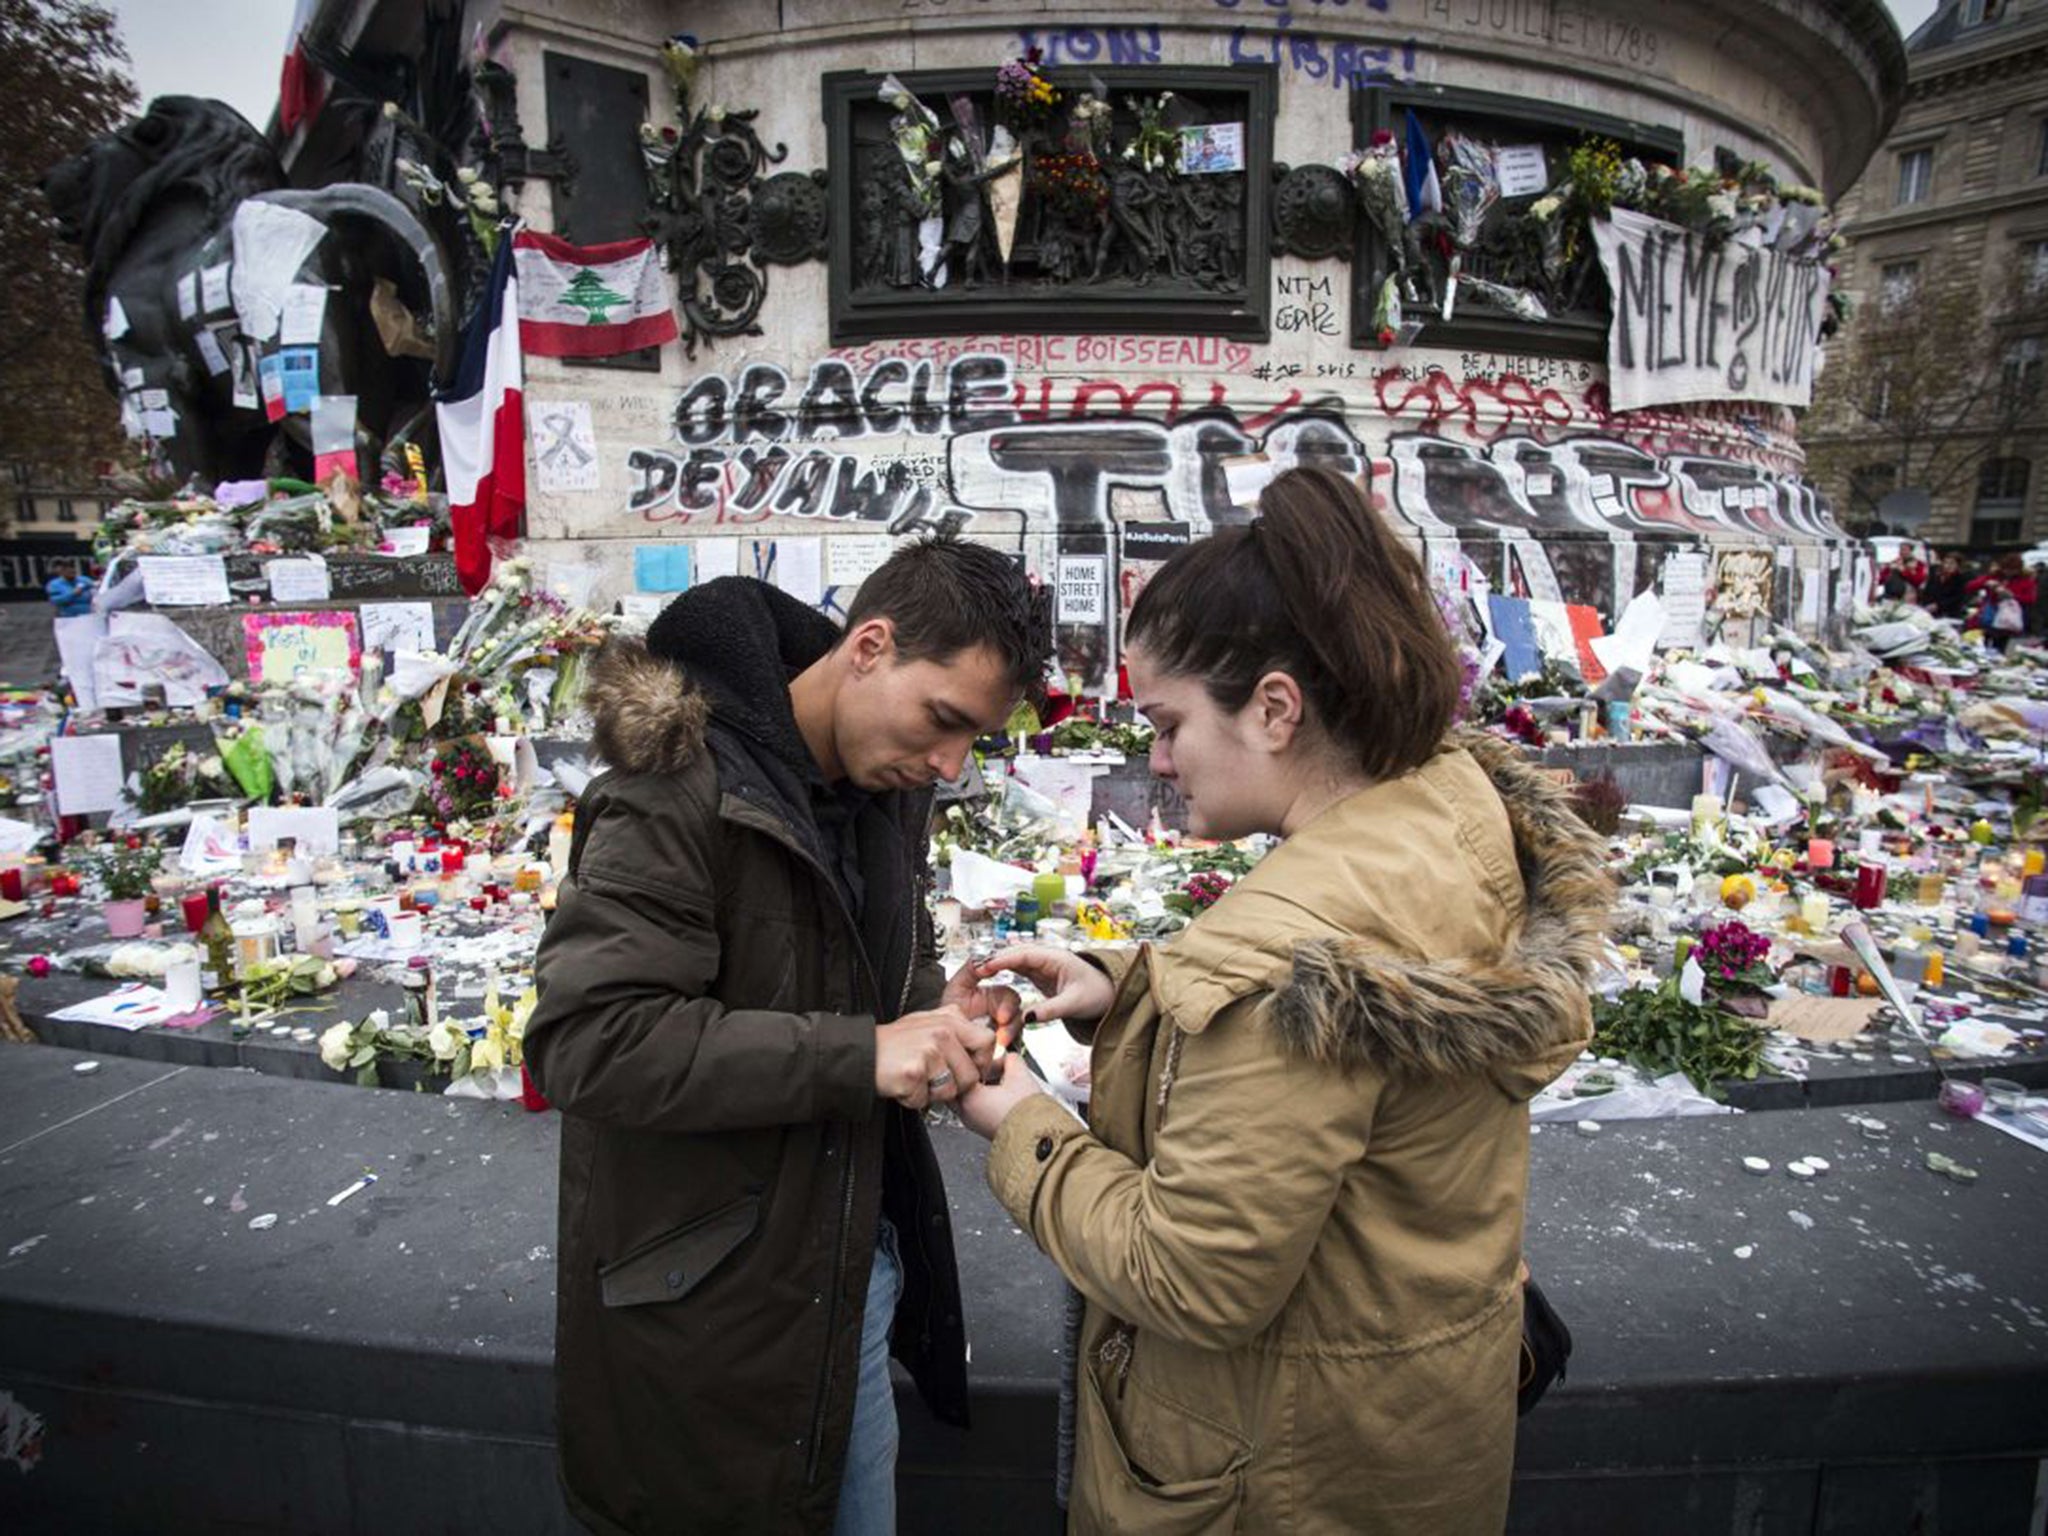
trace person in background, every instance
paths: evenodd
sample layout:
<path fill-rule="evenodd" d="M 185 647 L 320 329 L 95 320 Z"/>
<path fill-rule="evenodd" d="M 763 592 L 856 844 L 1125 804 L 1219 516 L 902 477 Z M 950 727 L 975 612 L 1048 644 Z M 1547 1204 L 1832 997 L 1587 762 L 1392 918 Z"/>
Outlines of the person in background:
<path fill-rule="evenodd" d="M 1928 566 L 1917 546 L 1907 544 L 1901 546 L 1895 559 L 1879 571 L 1878 578 L 1879 596 L 1888 601 L 1918 602 L 1920 590 L 1928 578 Z"/>
<path fill-rule="evenodd" d="M 52 562 L 48 568 L 51 574 L 44 589 L 57 617 L 77 617 L 91 613 L 95 584 L 89 575 L 81 575 L 76 562 L 69 559 L 61 559 Z"/>
<path fill-rule="evenodd" d="M 1920 601 L 1923 606 L 1940 617 L 1960 618 L 1965 610 L 1968 576 L 1959 553 L 1950 551 L 1941 554 L 1935 568 L 1921 588 Z"/>
<path fill-rule="evenodd" d="M 959 1104 L 968 1128 L 993 1139 L 987 1174 L 997 1198 L 1084 1297 L 1078 1347 L 1067 1353 L 1078 1402 L 1067 1528 L 1076 1535 L 1223 1532 L 1476 1536 L 1501 1530 L 1507 1514 L 1524 1309 L 1520 1262 L 1530 1131 L 1527 1100 L 1571 1062 L 1590 1037 L 1588 982 L 1604 945 L 1611 888 L 1604 842 L 1572 812 L 1568 795 L 1504 741 L 1451 728 L 1462 686 L 1459 662 L 1420 565 L 1343 475 L 1295 468 L 1263 490 L 1259 517 L 1176 553 L 1132 611 L 1126 648 L 1136 703 L 1157 730 L 1150 766 L 1186 798 L 1194 835 L 1227 840 L 1264 832 L 1283 841 L 1167 947 L 1093 955 L 1022 945 L 965 969 L 985 978 L 1010 968 L 1040 989 L 1034 1013 L 1093 1040 L 1087 1126 L 1042 1092 L 1018 1056 Z M 1013 989 L 991 987 L 967 1006 L 1005 1031 L 1021 1009 Z"/>
<path fill-rule="evenodd" d="M 1966 590 L 1976 602 L 1974 622 L 1984 633 L 1988 643 L 2001 652 L 2027 628 L 2029 614 L 2038 597 L 2037 581 L 2017 554 L 2008 553 L 1999 557 L 1992 570 L 1967 583 Z"/>

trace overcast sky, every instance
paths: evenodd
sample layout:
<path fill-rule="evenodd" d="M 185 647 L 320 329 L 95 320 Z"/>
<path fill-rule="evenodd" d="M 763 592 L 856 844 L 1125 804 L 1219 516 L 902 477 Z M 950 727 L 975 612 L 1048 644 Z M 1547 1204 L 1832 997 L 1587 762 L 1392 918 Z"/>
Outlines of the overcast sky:
<path fill-rule="evenodd" d="M 120 20 L 142 102 L 163 94 L 188 94 L 225 100 L 261 129 L 276 105 L 279 69 L 294 8 L 293 0 L 108 0 Z M 1935 0 L 1885 0 L 1903 33 L 1908 35 L 1934 10 Z"/>

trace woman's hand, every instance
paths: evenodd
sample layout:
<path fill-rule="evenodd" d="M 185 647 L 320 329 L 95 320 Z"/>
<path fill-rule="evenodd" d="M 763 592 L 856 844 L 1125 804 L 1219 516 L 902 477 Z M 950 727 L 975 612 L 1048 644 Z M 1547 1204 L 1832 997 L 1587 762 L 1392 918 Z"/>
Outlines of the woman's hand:
<path fill-rule="evenodd" d="M 1012 1054 L 1003 1060 L 1001 1077 L 994 1083 L 977 1083 L 957 1102 L 956 1109 L 964 1124 L 978 1135 L 992 1141 L 1004 1120 L 1017 1105 L 1037 1096 L 1045 1091 L 1039 1081 L 1019 1055 Z"/>
<path fill-rule="evenodd" d="M 1060 1020 L 1084 1023 L 1099 1021 L 1108 1011 L 1114 999 L 1114 989 L 1107 975 L 1071 951 L 1043 946 L 1017 946 L 997 952 L 975 969 L 979 978 L 1010 970 L 1027 979 L 1042 995 L 1042 1000 L 1031 1008 L 1027 1016 L 1033 1022 Z M 1006 988 L 985 989 L 992 994 L 1007 995 L 1014 1003 L 1015 995 Z M 999 1030 L 1004 1021 L 991 1015 Z"/>

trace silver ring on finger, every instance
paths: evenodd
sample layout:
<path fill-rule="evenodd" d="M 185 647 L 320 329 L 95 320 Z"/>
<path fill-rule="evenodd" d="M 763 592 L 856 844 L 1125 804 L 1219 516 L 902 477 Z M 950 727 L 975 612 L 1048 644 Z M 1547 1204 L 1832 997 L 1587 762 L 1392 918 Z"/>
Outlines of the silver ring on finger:
<path fill-rule="evenodd" d="M 927 1079 L 927 1089 L 935 1093 L 942 1089 L 953 1081 L 953 1075 L 950 1069 L 942 1069 L 939 1073 Z"/>

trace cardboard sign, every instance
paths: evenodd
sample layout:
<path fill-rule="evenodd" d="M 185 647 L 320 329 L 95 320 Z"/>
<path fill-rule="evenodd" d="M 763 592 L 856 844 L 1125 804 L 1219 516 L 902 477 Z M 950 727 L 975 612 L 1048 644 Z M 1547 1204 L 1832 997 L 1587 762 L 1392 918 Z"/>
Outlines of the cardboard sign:
<path fill-rule="evenodd" d="M 243 616 L 248 672 L 252 681 L 286 683 L 302 671 L 345 668 L 354 673 L 360 666 L 361 652 L 356 617 L 352 612 L 255 612 Z"/>

